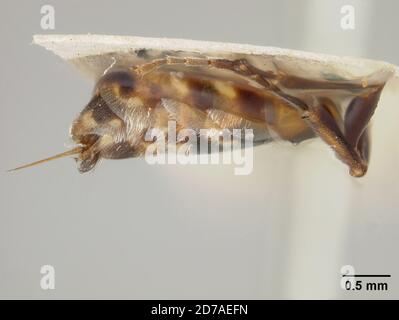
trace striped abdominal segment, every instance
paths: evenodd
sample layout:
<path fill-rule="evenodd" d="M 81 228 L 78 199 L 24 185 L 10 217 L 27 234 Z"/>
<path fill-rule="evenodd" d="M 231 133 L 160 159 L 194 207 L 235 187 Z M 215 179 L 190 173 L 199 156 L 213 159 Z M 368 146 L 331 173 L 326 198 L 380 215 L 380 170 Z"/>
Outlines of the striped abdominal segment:
<path fill-rule="evenodd" d="M 298 142 L 313 136 L 311 131 L 296 110 L 282 100 L 272 92 L 255 86 L 241 78 L 235 81 L 206 75 L 191 70 L 187 72 L 167 71 L 154 72 L 146 76 L 145 80 L 158 87 L 157 92 L 161 92 L 161 103 L 169 113 L 170 118 L 176 120 L 179 126 L 184 128 L 225 129 L 238 129 L 242 128 L 253 129 L 255 134 L 255 141 L 270 140 L 271 135 L 266 132 L 273 132 L 273 136 L 293 142 Z"/>

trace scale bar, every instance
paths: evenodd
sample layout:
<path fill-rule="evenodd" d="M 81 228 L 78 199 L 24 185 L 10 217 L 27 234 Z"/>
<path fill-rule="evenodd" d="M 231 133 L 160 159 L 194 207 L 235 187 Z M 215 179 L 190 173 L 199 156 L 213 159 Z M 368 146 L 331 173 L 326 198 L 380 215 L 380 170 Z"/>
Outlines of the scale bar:
<path fill-rule="evenodd" d="M 342 275 L 342 277 L 391 277 L 391 275 L 362 275 L 359 274 L 355 275 Z"/>

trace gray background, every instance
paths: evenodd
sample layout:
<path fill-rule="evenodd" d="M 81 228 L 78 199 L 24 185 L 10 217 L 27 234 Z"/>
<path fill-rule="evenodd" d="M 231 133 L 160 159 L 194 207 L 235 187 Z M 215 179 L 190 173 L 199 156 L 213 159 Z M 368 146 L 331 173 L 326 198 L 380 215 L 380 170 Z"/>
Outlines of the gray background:
<path fill-rule="evenodd" d="M 359 181 L 348 176 L 346 168 L 333 159 L 326 147 L 315 141 L 295 148 L 278 145 L 260 147 L 255 150 L 255 171 L 250 176 L 235 176 L 230 166 L 151 166 L 142 160 L 106 161 L 92 173 L 80 176 L 70 158 L 16 173 L 6 173 L 5 169 L 61 151 L 70 143 L 67 136 L 70 123 L 89 99 L 92 86 L 71 67 L 49 52 L 30 44 L 34 33 L 88 33 L 169 37 L 247 43 L 379 59 L 399 64 L 399 45 L 397 39 L 399 3 L 395 1 L 280 1 L 209 1 L 13 1 L 2 1 L 0 37 L 1 41 L 0 174 L 0 298 L 322 298 L 399 298 L 397 243 L 399 177 L 397 171 L 399 156 L 397 134 L 397 94 L 385 94 L 375 118 L 372 165 L 366 178 Z M 390 273 L 389 292 L 345 292 L 339 287 L 341 265 L 352 264 L 359 273 Z M 343 4 L 354 4 L 356 11 L 356 30 L 344 31 L 340 28 L 340 9 Z M 43 4 L 52 4 L 55 8 L 56 27 L 53 32 L 40 29 L 40 9 Z M 56 271 L 56 290 L 43 291 L 40 287 L 40 266 L 52 264 Z"/>

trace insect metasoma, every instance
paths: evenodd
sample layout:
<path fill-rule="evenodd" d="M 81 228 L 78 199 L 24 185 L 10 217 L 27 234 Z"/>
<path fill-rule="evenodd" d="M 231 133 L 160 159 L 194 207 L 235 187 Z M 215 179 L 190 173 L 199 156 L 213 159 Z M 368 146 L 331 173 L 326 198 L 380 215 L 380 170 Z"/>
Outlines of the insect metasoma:
<path fill-rule="evenodd" d="M 165 131 L 169 120 L 176 121 L 177 129 L 212 129 L 217 132 L 221 129 L 253 129 L 255 142 L 268 142 L 276 138 L 295 143 L 318 136 L 331 147 L 339 159 L 348 166 L 352 176 L 359 177 L 366 174 L 369 156 L 369 143 L 368 124 L 375 110 L 382 90 L 389 75 L 386 71 L 373 72 L 365 76 L 349 79 L 325 73 L 322 78 L 287 72 L 273 60 L 270 67 L 261 68 L 253 64 L 245 56 L 232 60 L 222 55 L 191 54 L 178 51 L 164 50 L 159 56 L 147 58 L 143 62 L 131 65 L 116 65 L 108 69 L 98 80 L 91 100 L 73 123 L 71 130 L 71 136 L 77 146 L 70 151 L 17 168 L 24 168 L 60 157 L 76 155 L 80 172 L 90 171 L 101 158 L 118 159 L 142 156 L 151 142 L 144 140 L 145 133 L 153 127 Z M 145 55 L 145 50 L 141 49 L 140 55 Z"/>

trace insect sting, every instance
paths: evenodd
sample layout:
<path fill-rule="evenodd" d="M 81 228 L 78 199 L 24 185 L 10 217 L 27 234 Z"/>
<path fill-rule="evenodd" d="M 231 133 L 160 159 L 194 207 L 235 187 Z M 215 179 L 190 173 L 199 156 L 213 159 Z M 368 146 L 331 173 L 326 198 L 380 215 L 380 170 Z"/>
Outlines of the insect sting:
<path fill-rule="evenodd" d="M 117 65 L 107 69 L 96 83 L 91 100 L 73 122 L 69 133 L 77 146 L 66 152 L 13 169 L 17 170 L 29 167 L 61 157 L 74 156 L 77 161 L 79 171 L 83 173 L 92 170 L 100 159 L 120 159 L 143 156 L 150 145 L 155 142 L 144 139 L 147 131 L 155 128 L 167 134 L 168 121 L 176 121 L 177 131 L 191 129 L 198 133 L 200 140 L 200 128 L 218 132 L 224 129 L 253 129 L 256 144 L 267 143 L 277 139 L 296 144 L 308 139 L 319 138 L 333 150 L 338 159 L 348 167 L 350 175 L 361 178 L 367 171 L 370 152 L 369 122 L 376 108 L 387 77 L 384 72 L 374 72 L 367 75 L 350 79 L 326 74 L 321 77 L 288 72 L 280 63 L 273 63 L 266 68 L 260 68 L 245 57 L 230 59 L 225 57 L 183 54 L 179 51 L 165 51 L 159 56 L 147 58 L 144 62 L 128 65 Z M 134 52 L 139 56 L 146 56 L 146 49 Z"/>

